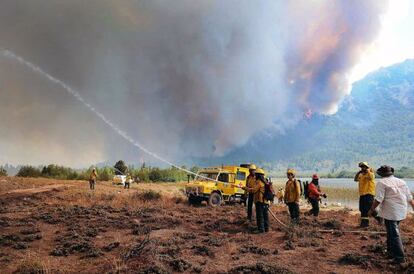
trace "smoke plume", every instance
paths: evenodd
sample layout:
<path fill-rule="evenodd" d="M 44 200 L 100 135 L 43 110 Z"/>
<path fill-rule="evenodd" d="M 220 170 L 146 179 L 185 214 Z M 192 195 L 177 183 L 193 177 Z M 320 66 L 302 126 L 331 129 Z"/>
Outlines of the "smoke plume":
<path fill-rule="evenodd" d="M 153 0 L 149 1 L 81 0 L 54 1 L 48 0 L 3 0 L 0 6 L 0 49 L 8 49 L 28 60 L 77 90 L 85 99 L 146 147 L 158 154 L 185 162 L 187 157 L 220 156 L 243 144 L 266 129 L 274 133 L 293 125 L 306 112 L 333 113 L 348 89 L 348 74 L 366 48 L 371 45 L 380 27 L 380 17 L 388 3 L 379 0 L 297 1 L 227 1 Z M 0 134 L 0 163 L 56 163 L 79 166 L 120 158 L 136 161 L 146 158 L 141 152 L 134 150 L 95 116 L 54 84 L 14 62 L 0 57 L 0 116 L 4 117 Z"/>

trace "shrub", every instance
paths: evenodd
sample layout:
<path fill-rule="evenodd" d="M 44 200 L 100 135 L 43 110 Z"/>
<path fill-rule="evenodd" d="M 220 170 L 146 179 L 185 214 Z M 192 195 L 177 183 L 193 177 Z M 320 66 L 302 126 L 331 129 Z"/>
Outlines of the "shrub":
<path fill-rule="evenodd" d="M 2 166 L 0 166 L 0 176 L 7 176 L 7 172 L 6 169 Z"/>
<path fill-rule="evenodd" d="M 154 182 L 161 181 L 162 176 L 161 172 L 159 168 L 155 168 L 151 170 L 149 174 L 149 179 Z"/>
<path fill-rule="evenodd" d="M 65 167 L 52 164 L 51 163 L 50 165 L 43 167 L 41 172 L 41 176 L 46 178 L 65 179 L 77 179 L 78 175 L 75 171 L 70 168 Z"/>
<path fill-rule="evenodd" d="M 148 190 L 144 192 L 139 194 L 139 199 L 143 200 L 144 201 L 148 201 L 159 200 L 161 198 L 161 194 L 158 192 L 152 190 Z"/>
<path fill-rule="evenodd" d="M 117 175 L 125 175 L 127 173 L 128 169 L 128 167 L 126 165 L 124 161 L 120 160 L 117 162 L 116 162 L 114 166 L 116 176 Z"/>
<path fill-rule="evenodd" d="M 19 177 L 34 177 L 36 178 L 41 176 L 42 175 L 40 169 L 37 168 L 29 165 L 27 166 L 22 166 L 19 170 L 16 176 Z"/>

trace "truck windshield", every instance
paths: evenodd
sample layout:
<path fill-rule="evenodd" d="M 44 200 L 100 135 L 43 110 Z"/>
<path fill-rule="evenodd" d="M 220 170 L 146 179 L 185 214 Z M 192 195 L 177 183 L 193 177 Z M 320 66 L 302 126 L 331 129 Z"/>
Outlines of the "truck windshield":
<path fill-rule="evenodd" d="M 204 181 L 208 181 L 209 180 L 205 178 L 208 178 L 213 180 L 217 180 L 218 173 L 199 173 L 196 178 L 196 180 Z"/>

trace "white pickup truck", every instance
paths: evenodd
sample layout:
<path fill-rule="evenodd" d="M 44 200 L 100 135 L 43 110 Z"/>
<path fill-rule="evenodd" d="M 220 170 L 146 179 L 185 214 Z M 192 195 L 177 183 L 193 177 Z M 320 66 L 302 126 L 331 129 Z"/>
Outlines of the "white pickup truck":
<path fill-rule="evenodd" d="M 127 176 L 125 175 L 115 175 L 113 178 L 112 183 L 116 185 L 125 185 L 126 180 Z"/>

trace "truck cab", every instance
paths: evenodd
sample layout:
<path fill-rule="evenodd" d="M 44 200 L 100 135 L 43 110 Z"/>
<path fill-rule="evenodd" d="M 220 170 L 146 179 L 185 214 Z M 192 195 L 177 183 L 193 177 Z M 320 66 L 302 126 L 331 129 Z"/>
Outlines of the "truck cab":
<path fill-rule="evenodd" d="M 210 206 L 218 206 L 224 203 L 245 203 L 244 190 L 241 188 L 246 186 L 246 179 L 249 174 L 249 165 L 241 165 L 239 166 L 225 166 L 204 168 L 200 170 L 195 178 L 185 186 L 185 191 L 190 204 L 199 204 L 205 200 Z"/>

